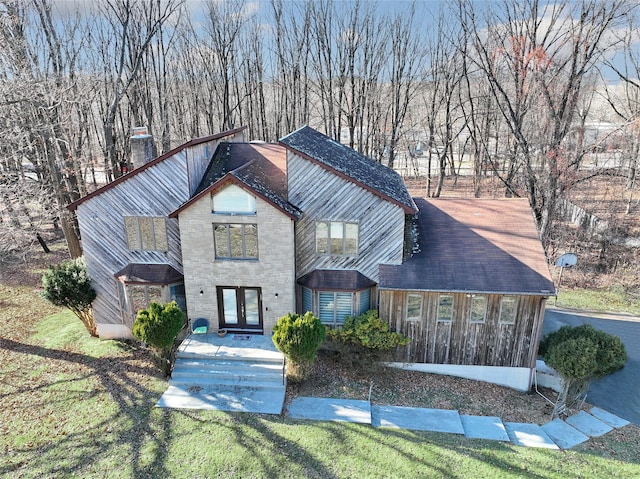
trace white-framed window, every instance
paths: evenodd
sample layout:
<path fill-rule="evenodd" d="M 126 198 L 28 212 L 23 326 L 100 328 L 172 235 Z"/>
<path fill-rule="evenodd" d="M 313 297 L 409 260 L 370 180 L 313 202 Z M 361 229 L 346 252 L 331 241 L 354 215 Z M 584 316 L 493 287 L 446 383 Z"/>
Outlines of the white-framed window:
<path fill-rule="evenodd" d="M 516 315 L 516 296 L 504 296 L 501 298 L 500 305 L 499 322 L 505 324 L 514 324 Z"/>
<path fill-rule="evenodd" d="M 317 221 L 315 230 L 316 240 L 316 253 L 324 255 L 331 255 L 354 256 L 358 255 L 358 247 L 359 227 L 358 223 L 330 221 Z"/>
<path fill-rule="evenodd" d="M 440 322 L 451 322 L 453 318 L 453 295 L 447 295 L 441 294 L 438 298 L 438 307 L 437 320 Z"/>
<path fill-rule="evenodd" d="M 256 198 L 252 195 L 248 193 L 237 185 L 229 185 L 220 191 L 212 195 L 212 213 L 217 214 L 242 215 L 256 215 Z"/>
<path fill-rule="evenodd" d="M 362 314 L 371 309 L 371 289 L 365 289 L 360 291 L 350 292 L 343 292 L 314 290 L 303 286 L 302 291 L 302 312 L 311 311 L 325 324 L 333 326 L 342 325 L 347 316 L 358 315 Z"/>
<path fill-rule="evenodd" d="M 258 236 L 256 224 L 226 223 L 213 223 L 214 237 L 215 259 L 258 259 Z"/>
<path fill-rule="evenodd" d="M 168 246 L 166 224 L 166 218 L 160 217 L 126 216 L 124 218 L 125 231 L 129 250 L 156 251 L 168 251 Z"/>
<path fill-rule="evenodd" d="M 479 295 L 471 297 L 470 318 L 470 323 L 484 323 L 486 320 L 487 303 L 486 296 Z"/>
<path fill-rule="evenodd" d="M 322 323 L 335 326 L 343 324 L 346 317 L 353 314 L 352 306 L 353 304 L 353 293 L 347 292 L 340 292 L 318 291 L 318 316 Z"/>
<path fill-rule="evenodd" d="M 413 294 L 409 293 L 407 296 L 406 321 L 420 321 L 422 316 L 423 298 L 422 294 Z"/>

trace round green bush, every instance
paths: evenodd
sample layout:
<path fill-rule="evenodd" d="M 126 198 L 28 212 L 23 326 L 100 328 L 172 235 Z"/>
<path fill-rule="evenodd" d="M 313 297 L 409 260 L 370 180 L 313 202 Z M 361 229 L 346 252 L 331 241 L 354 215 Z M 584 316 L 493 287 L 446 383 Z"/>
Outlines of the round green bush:
<path fill-rule="evenodd" d="M 596 329 L 587 324 L 576 327 L 564 326 L 558 330 L 545 336 L 540 344 L 539 353 L 547 364 L 555 369 L 566 378 L 586 380 L 603 377 L 622 368 L 626 361 L 626 353 L 623 342 L 617 337 Z"/>
<path fill-rule="evenodd" d="M 326 338 L 326 328 L 316 316 L 312 312 L 307 312 L 303 315 L 295 314 L 290 313 L 280 318 L 274 326 L 272 339 L 277 349 L 283 353 L 289 360 L 295 363 L 307 363 L 311 362 L 315 359 L 317 351 L 320 345 Z"/>
<path fill-rule="evenodd" d="M 148 309 L 138 311 L 136 319 L 133 326 L 132 332 L 135 337 L 148 344 L 155 349 L 161 351 L 165 351 L 171 348 L 175 339 L 182 328 L 184 323 L 184 314 L 177 305 L 175 301 L 163 305 L 155 302 L 151 302 Z"/>

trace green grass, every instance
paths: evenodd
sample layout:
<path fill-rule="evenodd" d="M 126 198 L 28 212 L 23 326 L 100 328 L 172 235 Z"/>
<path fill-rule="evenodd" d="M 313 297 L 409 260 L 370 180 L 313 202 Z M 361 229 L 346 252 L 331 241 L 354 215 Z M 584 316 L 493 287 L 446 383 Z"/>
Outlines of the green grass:
<path fill-rule="evenodd" d="M 126 349 L 126 345 L 120 341 L 108 340 L 103 340 L 89 336 L 82 322 L 69 310 L 65 310 L 61 312 L 47 317 L 39 323 L 36 328 L 37 333 L 32 338 L 41 342 L 45 348 L 54 349 L 65 349 L 73 346 L 85 355 L 97 358 L 116 353 L 122 349 Z"/>
<path fill-rule="evenodd" d="M 557 299 L 557 306 L 575 309 L 580 309 L 603 312 L 620 312 L 635 315 L 640 315 L 640 299 L 629 294 L 622 288 L 614 288 L 604 290 L 589 290 L 581 289 L 561 290 Z"/>
<path fill-rule="evenodd" d="M 630 434 L 614 440 L 609 436 L 604 451 L 585 448 L 565 452 L 519 447 L 499 442 L 472 440 L 460 436 L 377 428 L 354 424 L 298 421 L 278 416 L 206 411 L 155 409 L 154 404 L 167 386 L 143 352 L 114 341 L 101 341 L 86 335 L 79 320 L 68 312 L 54 314 L 37 323 L 31 336 L 22 340 L 8 339 L 0 343 L 0 478 L 168 478 L 236 478 L 417 478 L 588 478 L 639 477 L 640 469 L 637 453 L 638 428 L 630 429 Z"/>

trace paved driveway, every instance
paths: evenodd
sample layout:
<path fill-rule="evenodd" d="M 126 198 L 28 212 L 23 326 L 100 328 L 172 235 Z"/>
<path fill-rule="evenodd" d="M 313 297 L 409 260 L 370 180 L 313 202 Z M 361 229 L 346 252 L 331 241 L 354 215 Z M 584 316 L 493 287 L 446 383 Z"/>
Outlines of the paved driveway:
<path fill-rule="evenodd" d="M 596 328 L 617 336 L 621 338 L 625 346 L 628 358 L 626 365 L 623 369 L 602 379 L 593 381 L 590 386 L 587 401 L 634 423 L 640 426 L 640 319 L 626 315 L 608 314 L 594 314 L 550 308 L 546 310 L 543 326 L 543 335 L 553 331 L 565 325 L 576 326 L 587 322 Z"/>

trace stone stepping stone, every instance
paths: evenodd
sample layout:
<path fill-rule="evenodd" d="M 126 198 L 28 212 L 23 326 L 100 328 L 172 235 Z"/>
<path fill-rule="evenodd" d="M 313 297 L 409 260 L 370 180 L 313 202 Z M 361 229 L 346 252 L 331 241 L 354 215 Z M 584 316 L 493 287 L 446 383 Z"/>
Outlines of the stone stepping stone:
<path fill-rule="evenodd" d="M 551 449 L 559 449 L 558 445 L 547 435 L 541 427 L 535 424 L 506 422 L 505 424 L 505 428 L 512 443 L 519 446 L 544 448 Z"/>
<path fill-rule="evenodd" d="M 299 397 L 292 400 L 287 409 L 289 417 L 297 419 L 304 419 L 322 421 L 332 421 L 349 422 L 365 424 L 371 424 L 371 406 L 369 401 L 326 398 Z"/>
<path fill-rule="evenodd" d="M 621 428 L 625 426 L 630 424 L 630 422 L 611 413 L 602 409 L 594 407 L 590 410 L 590 414 L 605 423 L 613 427 L 617 428 Z"/>
<path fill-rule="evenodd" d="M 581 432 L 589 436 L 594 437 L 600 436 L 610 432 L 613 428 L 585 411 L 581 411 L 569 417 L 565 420 L 566 422 Z"/>
<path fill-rule="evenodd" d="M 550 422 L 541 426 L 545 433 L 562 449 L 569 449 L 577 445 L 587 441 L 590 438 L 560 419 L 558 418 Z"/>
<path fill-rule="evenodd" d="M 510 440 L 504 425 L 499 417 L 461 415 L 460 418 L 464 428 L 466 438 L 494 440 L 510 442 Z"/>
<path fill-rule="evenodd" d="M 454 410 L 448 410 L 393 406 L 372 406 L 372 426 L 377 427 L 401 428 L 405 429 L 461 434 L 464 434 L 464 429 L 458 412 Z"/>

